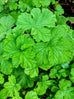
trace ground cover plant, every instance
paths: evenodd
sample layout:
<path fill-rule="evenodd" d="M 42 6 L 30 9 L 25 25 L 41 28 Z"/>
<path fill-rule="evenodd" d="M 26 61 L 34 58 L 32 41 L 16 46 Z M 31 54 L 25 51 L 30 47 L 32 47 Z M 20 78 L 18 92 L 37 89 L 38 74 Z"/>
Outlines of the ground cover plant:
<path fill-rule="evenodd" d="M 74 99 L 74 30 L 66 23 L 69 21 L 74 24 L 74 17 L 69 17 L 71 16 L 65 17 L 64 14 L 64 10 L 61 5 L 60 5 L 58 0 L 0 0 L 0 99 Z"/>

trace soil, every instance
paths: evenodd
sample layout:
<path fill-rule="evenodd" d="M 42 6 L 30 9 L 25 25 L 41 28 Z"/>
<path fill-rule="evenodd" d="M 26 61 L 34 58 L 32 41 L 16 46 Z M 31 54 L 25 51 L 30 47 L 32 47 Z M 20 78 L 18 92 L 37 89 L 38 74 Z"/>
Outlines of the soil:
<path fill-rule="evenodd" d="M 63 8 L 65 12 L 64 15 L 66 17 L 74 17 L 74 0 L 59 0 L 59 3 Z M 74 23 L 72 23 L 69 21 L 67 23 L 73 30 L 74 28 Z"/>

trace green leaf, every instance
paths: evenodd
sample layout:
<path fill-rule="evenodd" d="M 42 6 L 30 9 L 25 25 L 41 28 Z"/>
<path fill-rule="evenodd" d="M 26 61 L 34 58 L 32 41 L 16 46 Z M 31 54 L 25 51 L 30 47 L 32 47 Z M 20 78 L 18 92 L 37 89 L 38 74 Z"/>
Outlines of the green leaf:
<path fill-rule="evenodd" d="M 58 25 L 53 28 L 52 27 L 51 33 L 52 31 L 52 40 L 54 38 L 56 41 L 61 38 L 65 38 L 63 37 L 68 38 L 68 36 L 71 37 L 72 36 L 72 32 L 73 32 L 70 28 L 70 27 L 65 24 L 61 25 Z"/>
<path fill-rule="evenodd" d="M 12 99 L 24 99 L 18 95 L 14 96 L 13 95 Z"/>
<path fill-rule="evenodd" d="M 18 68 L 14 70 L 13 73 L 15 76 L 17 80 L 17 83 L 21 85 L 21 87 L 27 89 L 25 88 L 29 88 L 33 87 L 34 83 L 34 79 L 30 78 L 29 76 L 25 74 L 23 70 L 20 68 Z"/>
<path fill-rule="evenodd" d="M 62 77 L 67 77 L 69 74 L 69 70 L 65 69 L 61 69 L 60 65 L 56 66 L 55 68 L 55 66 L 50 70 L 49 77 L 52 78 L 56 78 L 60 79 Z"/>
<path fill-rule="evenodd" d="M 33 36 L 35 40 L 36 38 L 37 43 L 38 42 L 41 40 L 45 42 L 50 40 L 51 34 L 50 30 L 46 28 L 42 27 L 37 27 L 39 28 L 33 28 L 31 33 Z"/>
<path fill-rule="evenodd" d="M 22 13 L 23 12 L 25 11 L 29 12 L 33 7 L 32 1 L 28 0 L 20 0 L 19 3 L 18 7 Z"/>
<path fill-rule="evenodd" d="M 0 84 L 3 84 L 4 82 L 3 74 L 0 73 Z"/>
<path fill-rule="evenodd" d="M 73 54 L 73 42 L 71 38 L 71 37 L 68 36 L 72 34 L 69 34 L 65 31 L 67 30 L 64 30 L 61 26 L 61 30 L 59 26 L 57 31 L 57 29 L 53 29 L 53 33 L 52 31 L 53 35 L 51 41 L 49 43 L 49 59 L 50 65 L 53 65 L 62 64 L 72 60 Z"/>
<path fill-rule="evenodd" d="M 71 87 L 72 84 L 70 80 L 63 79 L 59 81 L 59 88 L 62 89 L 66 89 L 70 87 Z"/>
<path fill-rule="evenodd" d="M 33 0 L 33 5 L 37 7 L 48 7 L 50 4 L 51 0 Z"/>
<path fill-rule="evenodd" d="M 15 11 L 13 11 L 9 13 L 15 20 L 16 21 L 18 17 L 19 13 Z M 13 29 L 14 29 L 14 28 L 13 27 Z"/>
<path fill-rule="evenodd" d="M 3 54 L 4 50 L 3 51 L 4 43 L 5 42 L 0 42 L 0 55 Z"/>
<path fill-rule="evenodd" d="M 44 65 L 39 65 L 40 68 L 46 71 L 48 71 L 48 68 L 49 70 L 52 66 L 48 64 L 42 64 Z"/>
<path fill-rule="evenodd" d="M 25 99 L 39 99 L 36 93 L 37 92 L 31 91 L 27 92 L 27 93 L 25 97 Z"/>
<path fill-rule="evenodd" d="M 37 43 L 36 45 L 35 43 L 34 49 L 36 56 L 35 54 L 36 60 L 40 66 L 41 68 L 41 65 L 47 65 L 48 63 L 48 49 L 46 44 L 44 43 Z"/>
<path fill-rule="evenodd" d="M 59 89 L 58 88 L 57 86 L 52 86 L 51 91 L 51 92 L 55 92 Z"/>
<path fill-rule="evenodd" d="M 74 23 L 74 17 L 67 17 L 67 21 L 68 20 L 72 23 Z"/>
<path fill-rule="evenodd" d="M 34 56 L 35 58 L 34 52 L 32 50 L 32 46 L 34 45 L 34 41 L 27 35 L 21 35 L 23 36 L 19 36 L 15 41 L 15 38 L 12 36 L 13 37 L 12 40 L 8 38 L 11 36 L 7 36 L 9 37 L 5 40 L 5 44 L 4 51 L 5 49 L 4 57 L 7 58 L 11 58 L 12 60 L 13 67 L 17 68 L 20 64 L 22 68 L 25 68 L 25 70 L 24 70 L 26 74 L 31 76 L 32 77 L 38 76 L 38 67 L 35 63 Z"/>
<path fill-rule="evenodd" d="M 35 38 L 37 42 L 38 40 L 38 42 L 42 40 L 43 41 L 45 42 L 50 40 L 51 35 L 50 31 L 51 30 L 47 28 L 50 27 L 54 27 L 55 25 L 56 20 L 55 16 L 51 11 L 47 9 L 43 9 L 41 13 L 41 10 L 39 8 L 35 8 L 31 10 L 31 14 L 26 13 L 22 13 L 18 18 L 17 26 L 20 26 L 18 27 L 24 30 L 24 31 L 27 30 L 31 30 L 31 34 L 34 38 L 34 40 Z M 31 17 L 32 15 L 33 17 L 34 18 Z"/>
<path fill-rule="evenodd" d="M 48 75 L 44 75 L 43 77 L 42 75 L 42 80 L 45 81 L 49 79 L 49 76 Z"/>
<path fill-rule="evenodd" d="M 8 77 L 8 82 L 5 82 L 4 87 L 8 92 L 9 96 L 12 97 L 17 94 L 18 96 L 19 93 L 18 92 L 20 89 L 21 88 L 19 84 L 16 83 L 16 81 L 15 76 L 12 75 Z"/>
<path fill-rule="evenodd" d="M 11 27 L 15 26 L 14 25 L 14 21 L 15 22 L 12 16 L 8 15 L 9 16 L 4 16 L 0 18 L 0 40 L 1 40 L 6 37 L 4 36 L 9 33 L 11 33 L 12 29 L 11 31 Z"/>
<path fill-rule="evenodd" d="M 74 68 L 74 63 L 72 63 L 71 66 L 71 68 Z M 73 60 L 74 60 L 74 59 L 73 58 Z"/>
<path fill-rule="evenodd" d="M 72 32 L 72 36 L 74 39 L 74 29 Z"/>
<path fill-rule="evenodd" d="M 59 87 L 60 89 L 56 92 L 55 97 L 55 99 L 70 99 L 68 98 L 73 99 L 74 95 L 74 87 L 70 87 L 72 86 L 72 84 L 70 80 L 63 79 L 59 81 Z"/>
<path fill-rule="evenodd" d="M 15 57 L 17 55 L 18 56 L 18 54 L 19 50 L 16 46 L 14 37 L 12 35 L 8 35 L 7 38 L 7 40 L 6 38 L 4 44 L 5 42 L 4 46 L 5 44 L 4 49 L 4 53 L 3 57 L 8 58 L 6 59 L 13 58 L 12 55 L 13 57 L 15 53 Z M 17 68 L 17 64 L 16 64 L 13 63 L 13 61 L 12 62 L 14 67 L 16 66 Z M 18 57 L 15 59 L 17 60 L 14 60 L 14 62 L 16 62 L 17 63 Z M 17 54 L 16 55 L 16 53 L 17 53 Z M 19 61 L 18 63 L 19 64 Z"/>
<path fill-rule="evenodd" d="M 28 35 L 24 35 L 22 36 L 18 36 L 16 40 L 16 45 L 17 47 L 22 49 L 23 50 L 27 48 L 32 47 L 34 44 L 34 42 L 32 38 Z"/>
<path fill-rule="evenodd" d="M 33 65 L 25 67 L 24 73 L 25 72 L 28 76 L 29 74 L 31 78 L 33 78 L 37 76 L 38 76 L 39 70 L 38 71 L 38 66 L 34 64 Z"/>
<path fill-rule="evenodd" d="M 8 5 L 10 10 L 16 10 L 18 6 L 19 5 L 15 2 L 10 2 L 9 0 Z"/>
<path fill-rule="evenodd" d="M 57 2 L 59 1 L 51 0 L 50 0 L 53 5 Z"/>
<path fill-rule="evenodd" d="M 49 84 L 50 86 L 50 81 L 45 81 L 41 82 L 37 82 L 37 86 L 39 86 L 33 90 L 37 92 L 36 93 L 39 95 L 41 95 L 45 94 L 48 87 Z"/>
<path fill-rule="evenodd" d="M 32 44 L 30 43 L 31 40 L 32 40 L 27 38 L 27 36 L 25 35 L 24 36 L 20 36 L 15 41 L 14 36 L 11 41 L 9 38 L 8 39 L 6 39 L 6 41 L 5 41 L 5 47 L 4 46 L 5 54 L 4 54 L 4 57 L 9 57 L 12 58 L 12 63 L 13 63 L 14 67 L 18 67 L 20 63 L 21 64 L 22 61 L 22 64 L 23 64 L 23 61 L 26 61 L 26 63 L 24 65 L 26 64 L 27 65 L 28 63 L 27 63 L 29 60 L 26 60 L 26 58 L 28 58 L 31 59 L 31 57 L 33 58 L 34 55 L 33 55 L 33 53 L 31 53 L 31 48 L 27 49 L 29 46 L 32 46 Z M 28 43 L 28 41 L 30 42 Z M 28 51 L 30 52 L 28 53 Z M 24 67 L 23 65 L 22 67 Z M 20 39 L 22 39 L 20 40 Z M 32 56 L 30 57 L 30 56 Z M 27 41 L 26 40 L 27 40 Z M 30 44 L 29 44 L 30 43 Z M 27 45 L 27 46 L 26 46 Z M 17 57 L 17 58 L 16 58 Z M 23 60 L 24 59 L 24 60 Z"/>
<path fill-rule="evenodd" d="M 72 36 L 72 31 L 69 29 L 70 28 L 65 25 L 61 25 L 63 26 L 59 25 L 54 28 L 52 28 L 52 36 L 49 42 L 47 43 L 39 43 L 35 44 L 34 48 L 35 54 L 36 52 L 35 58 L 36 56 L 36 60 L 40 66 L 44 64 L 45 65 L 49 64 L 47 65 L 51 66 L 54 65 L 61 64 L 71 61 L 71 60 L 73 56 L 73 42 L 71 38 Z M 63 33 L 62 31 L 63 29 Z"/>
<path fill-rule="evenodd" d="M 58 90 L 55 95 L 55 98 L 53 99 L 73 99 L 74 97 L 74 88 L 73 87 L 69 87 L 71 88 L 68 88 L 64 90 Z"/>
<path fill-rule="evenodd" d="M 52 83 L 49 79 L 48 81 L 49 78 L 48 75 L 44 75 L 42 78 L 42 81 L 37 82 L 36 88 L 34 90 L 38 95 L 42 95 L 45 94 L 47 89 Z"/>
<path fill-rule="evenodd" d="M 0 0 L 0 4 L 2 5 L 6 3 L 5 1 L 7 0 Z"/>
<path fill-rule="evenodd" d="M 56 9 L 55 14 L 60 15 L 64 14 L 64 10 L 60 4 L 57 4 L 55 9 L 55 11 Z"/>
<path fill-rule="evenodd" d="M 59 74 L 61 78 L 61 75 L 63 77 L 67 77 L 69 74 L 69 70 L 65 69 L 60 69 L 62 70 L 59 70 L 58 76 Z"/>
<path fill-rule="evenodd" d="M 16 27 L 12 30 L 13 34 L 16 38 L 21 35 L 25 33 L 24 32 L 21 28 L 20 30 L 18 26 Z"/>
<path fill-rule="evenodd" d="M 58 71 L 55 67 L 51 69 L 49 75 L 50 78 L 56 78 L 57 72 Z"/>
<path fill-rule="evenodd" d="M 6 60 L 1 57 L 2 59 L 1 58 L 0 70 L 2 73 L 7 74 L 5 75 L 11 74 L 11 73 L 13 69 L 12 68 L 13 66 L 10 60 Z"/>
<path fill-rule="evenodd" d="M 0 4 L 0 13 L 3 9 L 3 5 Z"/>
<path fill-rule="evenodd" d="M 58 25 L 62 25 L 66 24 L 67 20 L 67 18 L 63 16 L 56 15 L 57 23 Z"/>
<path fill-rule="evenodd" d="M 6 89 L 2 89 L 1 91 L 0 89 L 0 99 L 7 99 L 8 95 L 8 91 Z"/>
<path fill-rule="evenodd" d="M 70 80 L 74 83 L 74 68 L 71 68 L 70 77 L 69 75 Z"/>

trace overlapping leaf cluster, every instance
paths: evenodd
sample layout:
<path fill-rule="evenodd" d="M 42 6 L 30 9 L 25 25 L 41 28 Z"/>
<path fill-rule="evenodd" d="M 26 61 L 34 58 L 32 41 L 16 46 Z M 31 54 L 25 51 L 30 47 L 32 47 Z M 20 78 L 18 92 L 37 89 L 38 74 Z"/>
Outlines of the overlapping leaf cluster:
<path fill-rule="evenodd" d="M 51 3 L 54 4 L 57 2 L 54 0 L 31 0 L 33 1 L 27 0 L 13 0 L 3 1 L 1 0 L 0 15 L 0 99 L 8 99 L 6 98 L 13 99 L 70 99 L 68 98 L 73 99 L 74 95 L 74 86 L 73 88 L 74 80 L 74 66 L 73 62 L 74 52 L 74 38 L 73 36 L 74 30 L 70 29 L 70 27 L 65 22 L 69 19 L 62 16 L 61 16 L 64 12 L 64 11 L 60 5 L 58 3 L 57 5 L 54 12 L 53 12 L 47 8 Z M 3 5 L 5 7 L 2 9 Z M 7 9 L 9 9 L 8 11 L 7 13 Z"/>

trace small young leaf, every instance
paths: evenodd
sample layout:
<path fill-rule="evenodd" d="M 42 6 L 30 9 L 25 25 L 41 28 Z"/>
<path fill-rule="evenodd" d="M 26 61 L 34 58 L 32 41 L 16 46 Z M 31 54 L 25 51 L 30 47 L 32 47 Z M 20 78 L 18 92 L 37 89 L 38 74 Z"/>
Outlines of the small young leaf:
<path fill-rule="evenodd" d="M 39 99 L 36 92 L 32 91 L 31 91 L 27 92 L 27 93 L 25 97 L 25 99 Z"/>

